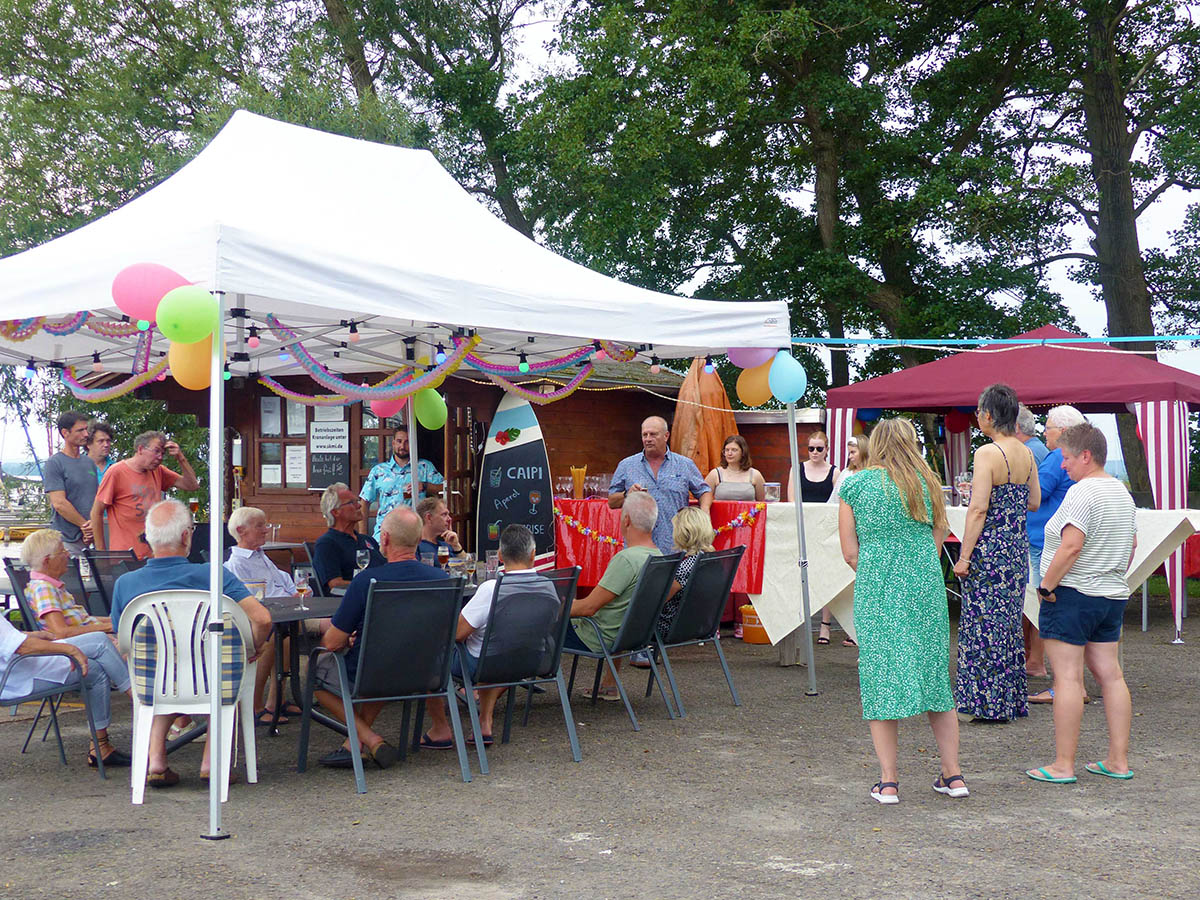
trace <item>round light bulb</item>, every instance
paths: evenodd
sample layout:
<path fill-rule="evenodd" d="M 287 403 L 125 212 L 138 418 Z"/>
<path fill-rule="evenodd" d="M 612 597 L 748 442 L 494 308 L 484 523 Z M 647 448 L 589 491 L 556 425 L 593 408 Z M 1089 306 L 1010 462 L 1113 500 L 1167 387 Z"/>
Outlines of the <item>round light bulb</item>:
<path fill-rule="evenodd" d="M 607 357 L 607 353 L 602 349 L 594 351 L 591 357 L 593 361 L 604 361 Z"/>
<path fill-rule="evenodd" d="M 361 335 L 356 331 L 349 333 L 348 339 L 350 343 L 357 343 L 361 340 Z"/>
<path fill-rule="evenodd" d="M 252 349 L 257 349 L 261 343 L 260 339 L 256 334 L 248 338 L 247 343 L 248 347 Z"/>
<path fill-rule="evenodd" d="M 290 361 L 291 357 L 287 351 L 281 351 L 279 354 L 279 360 L 285 362 Z"/>
<path fill-rule="evenodd" d="M 141 331 L 146 331 L 150 328 L 150 323 L 146 320 L 142 319 L 139 319 L 136 324 L 136 327 Z"/>
<path fill-rule="evenodd" d="M 530 372 L 530 366 L 527 361 L 523 361 L 518 364 L 518 369 L 522 374 Z"/>
<path fill-rule="evenodd" d="M 650 373 L 657 375 L 661 373 L 661 365 L 654 363 L 649 368 Z"/>
<path fill-rule="evenodd" d="M 228 381 L 231 379 L 232 375 L 230 371 L 227 368 L 223 373 L 223 380 Z"/>

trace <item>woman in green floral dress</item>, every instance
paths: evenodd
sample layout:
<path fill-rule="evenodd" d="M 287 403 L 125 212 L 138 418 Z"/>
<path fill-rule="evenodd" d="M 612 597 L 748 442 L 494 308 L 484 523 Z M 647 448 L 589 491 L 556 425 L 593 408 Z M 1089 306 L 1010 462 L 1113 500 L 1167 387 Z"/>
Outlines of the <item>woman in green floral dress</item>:
<path fill-rule="evenodd" d="M 946 592 L 939 561 L 940 547 L 948 529 L 940 483 L 919 452 L 915 429 L 906 419 L 882 420 L 871 434 L 872 466 L 848 478 L 840 488 L 839 532 L 844 559 L 855 571 L 854 620 L 859 646 L 860 695 L 881 769 L 880 781 L 872 787 L 871 796 L 882 804 L 898 803 L 898 720 L 927 712 L 941 756 L 941 771 L 933 789 L 955 798 L 969 795 L 958 765 L 958 725 L 949 672 L 949 628 Z"/>

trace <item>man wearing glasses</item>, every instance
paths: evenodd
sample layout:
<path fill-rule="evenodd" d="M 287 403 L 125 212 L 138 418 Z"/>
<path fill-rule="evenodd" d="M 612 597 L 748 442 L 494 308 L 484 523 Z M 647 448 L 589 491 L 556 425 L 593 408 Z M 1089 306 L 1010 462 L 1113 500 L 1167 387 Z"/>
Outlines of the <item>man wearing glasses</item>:
<path fill-rule="evenodd" d="M 314 544 L 312 562 L 315 576 L 320 585 L 322 595 L 327 595 L 331 588 L 348 586 L 357 570 L 357 554 L 361 551 L 368 552 L 370 561 L 368 568 L 383 565 L 386 561 L 380 552 L 378 542 L 372 537 L 358 533 L 357 527 L 363 516 L 358 497 L 345 483 L 335 483 L 326 488 L 321 497 L 320 508 L 329 528 Z"/>
<path fill-rule="evenodd" d="M 90 515 L 94 543 L 97 549 L 132 550 L 143 560 L 152 554 L 144 535 L 145 516 L 150 508 L 163 499 L 164 492 L 174 487 L 186 491 L 197 490 L 200 486 L 196 474 L 177 443 L 168 439 L 161 431 L 147 431 L 135 437 L 135 454 L 130 458 L 111 465 L 102 479 Z M 161 465 L 165 454 L 172 456 L 179 465 L 178 473 Z M 104 516 L 108 512 L 108 535 L 105 539 Z"/>

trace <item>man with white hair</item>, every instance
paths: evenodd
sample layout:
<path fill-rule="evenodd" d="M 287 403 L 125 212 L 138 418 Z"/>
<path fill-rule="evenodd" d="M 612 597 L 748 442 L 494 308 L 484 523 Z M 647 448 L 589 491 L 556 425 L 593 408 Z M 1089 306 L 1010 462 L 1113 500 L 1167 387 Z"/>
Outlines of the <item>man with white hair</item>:
<path fill-rule="evenodd" d="M 244 585 L 263 584 L 263 597 L 281 597 L 296 596 L 297 589 L 292 577 L 278 568 L 262 549 L 267 540 L 269 529 L 266 513 L 259 508 L 244 506 L 231 512 L 227 525 L 228 532 L 237 542 L 224 566 Z M 255 697 L 256 725 L 270 725 L 274 712 L 274 678 L 275 647 L 273 642 L 268 642 L 260 658 L 256 673 Z M 279 724 L 288 723 L 287 715 L 300 715 L 302 711 L 295 703 L 285 702 Z"/>
<path fill-rule="evenodd" d="M 120 616 L 132 600 L 145 593 L 161 590 L 210 590 L 210 565 L 188 561 L 194 525 L 189 510 L 179 501 L 171 499 L 157 502 L 145 516 L 145 536 L 153 555 L 140 569 L 124 574 L 116 580 L 113 590 L 111 616 L 114 631 L 119 630 Z M 240 605 L 250 620 L 254 644 L 253 653 L 258 658 L 268 644 L 272 626 L 270 612 L 249 593 L 243 584 L 229 570 L 223 570 L 222 592 Z M 170 787 L 179 783 L 181 777 L 167 766 L 166 737 L 175 715 L 155 716 L 151 731 L 147 785 L 158 788 Z M 201 769 L 201 779 L 207 779 L 209 747 L 206 743 Z M 260 663 L 260 668 L 271 668 Z"/>
<path fill-rule="evenodd" d="M 652 415 L 643 421 L 641 429 L 643 452 L 625 458 L 618 465 L 611 481 L 608 503 L 610 508 L 620 508 L 627 498 L 638 492 L 647 492 L 656 501 L 657 517 L 653 530 L 654 543 L 664 553 L 670 553 L 673 545 L 672 517 L 689 503 L 689 493 L 697 497 L 701 509 L 707 511 L 711 506 L 714 494 L 691 458 L 670 452 L 668 448 L 669 431 L 665 419 Z"/>
<path fill-rule="evenodd" d="M 1027 513 L 1027 527 L 1030 549 L 1030 583 L 1035 585 L 1040 577 L 1040 566 L 1044 543 L 1045 525 L 1059 508 L 1073 482 L 1062 466 L 1063 456 L 1058 440 L 1064 429 L 1085 422 L 1085 417 L 1073 406 L 1061 405 L 1053 408 L 1047 414 L 1045 433 L 1048 450 L 1047 456 L 1038 466 L 1038 477 L 1041 490 L 1041 503 L 1038 509 Z M 1025 619 L 1024 623 L 1027 655 L 1027 674 L 1042 677 L 1048 675 L 1043 642 L 1035 624 Z M 1035 703 L 1049 703 L 1053 701 L 1053 690 L 1046 690 L 1030 696 L 1029 701 Z"/>
<path fill-rule="evenodd" d="M 363 517 L 358 497 L 343 483 L 334 483 L 325 489 L 320 498 L 320 508 L 329 528 L 314 544 L 312 564 L 323 595 L 328 595 L 330 588 L 348 586 L 355 575 L 357 564 L 356 559 L 359 551 L 367 551 L 370 559 L 368 568 L 383 565 L 385 561 L 376 539 L 358 532 L 357 528 Z"/>
<path fill-rule="evenodd" d="M 618 633 L 646 562 L 650 557 L 663 555 L 653 535 L 660 511 L 654 498 L 647 491 L 634 491 L 624 498 L 619 526 L 625 546 L 610 561 L 597 586 L 585 597 L 576 599 L 571 608 L 572 621 L 563 646 L 602 653 L 594 628 L 581 620 L 590 617 L 598 626 L 605 642 L 611 645 Z M 620 701 L 620 697 L 610 673 L 606 669 L 600 686 L 599 699 Z"/>
<path fill-rule="evenodd" d="M 1047 456 L 1049 451 L 1046 445 L 1036 437 L 1036 417 L 1024 404 L 1020 403 L 1013 434 L 1033 453 L 1036 463 L 1040 466 Z"/>

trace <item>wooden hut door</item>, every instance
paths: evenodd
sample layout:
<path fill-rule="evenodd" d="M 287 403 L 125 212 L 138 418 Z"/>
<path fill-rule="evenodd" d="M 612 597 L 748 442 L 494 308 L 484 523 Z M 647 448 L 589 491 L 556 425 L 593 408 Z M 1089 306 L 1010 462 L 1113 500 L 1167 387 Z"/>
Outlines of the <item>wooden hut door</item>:
<path fill-rule="evenodd" d="M 472 443 L 473 410 L 468 406 L 455 404 L 449 407 L 447 420 L 444 430 L 445 449 L 444 456 L 446 486 L 444 495 L 453 522 L 452 526 L 459 536 L 463 546 L 470 550 L 474 550 L 474 503 L 475 449 Z"/>

